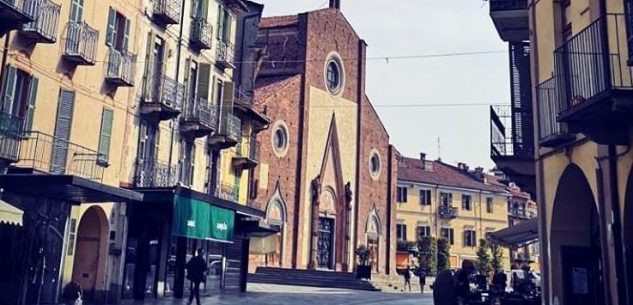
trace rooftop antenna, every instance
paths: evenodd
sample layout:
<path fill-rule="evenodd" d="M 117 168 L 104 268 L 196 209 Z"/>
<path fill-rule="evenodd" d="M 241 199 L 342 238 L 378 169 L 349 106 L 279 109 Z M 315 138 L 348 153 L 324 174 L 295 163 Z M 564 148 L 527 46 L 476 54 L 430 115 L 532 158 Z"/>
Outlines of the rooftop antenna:
<path fill-rule="evenodd" d="M 439 159 L 441 159 L 441 139 L 439 136 L 437 139 L 438 158 Z"/>

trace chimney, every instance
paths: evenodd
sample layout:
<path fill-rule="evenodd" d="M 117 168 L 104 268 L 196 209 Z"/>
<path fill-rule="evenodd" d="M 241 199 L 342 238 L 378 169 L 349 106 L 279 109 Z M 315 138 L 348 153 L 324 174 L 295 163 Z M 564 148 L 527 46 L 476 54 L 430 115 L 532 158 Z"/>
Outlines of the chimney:
<path fill-rule="evenodd" d="M 476 167 L 475 170 L 476 173 L 481 174 L 484 172 L 484 168 L 482 167 Z"/>
<path fill-rule="evenodd" d="M 340 10 L 340 0 L 330 0 L 329 3 L 329 7 L 332 8 L 339 10 Z"/>
<path fill-rule="evenodd" d="M 458 166 L 459 169 L 467 172 L 469 169 L 468 165 L 464 163 L 460 162 L 459 161 Z"/>
<path fill-rule="evenodd" d="M 420 153 L 420 160 L 424 162 L 426 158 L 426 153 Z"/>

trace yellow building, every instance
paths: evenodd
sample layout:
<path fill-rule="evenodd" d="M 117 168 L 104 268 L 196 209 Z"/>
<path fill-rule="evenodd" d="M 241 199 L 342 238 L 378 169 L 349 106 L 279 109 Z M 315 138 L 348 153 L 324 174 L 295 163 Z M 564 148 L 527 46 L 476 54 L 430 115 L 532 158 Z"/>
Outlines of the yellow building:
<path fill-rule="evenodd" d="M 630 65 L 632 59 L 630 2 L 620 0 L 548 1 L 490 1 L 490 14 L 501 37 L 512 45 L 522 44 L 524 57 L 532 71 L 522 73 L 530 82 L 530 86 L 521 88 L 522 96 L 530 96 L 523 105 L 524 121 L 533 126 L 525 129 L 522 137 L 510 139 L 513 143 L 532 138 L 534 142 L 532 152 L 525 155 L 505 154 L 503 170 L 510 176 L 521 176 L 536 192 L 536 200 L 539 204 L 539 227 L 544 304 L 633 304 L 633 246 L 633 179 L 631 179 L 633 155 L 630 149 L 631 131 L 631 106 L 633 99 L 633 80 Z M 505 137 L 500 131 L 493 140 Z"/>
<path fill-rule="evenodd" d="M 419 159 L 403 157 L 399 160 L 398 173 L 396 227 L 398 241 L 413 242 L 424 236 L 448 239 L 450 246 L 450 258 L 451 268 L 460 268 L 462 260 L 477 260 L 476 252 L 480 239 L 484 239 L 487 233 L 508 227 L 508 199 L 510 195 L 500 183 L 493 177 L 483 173 L 483 169 L 469 170 L 465 164 L 461 164 L 457 167 L 438 161 L 427 160 L 423 153 Z M 504 267 L 509 268 L 509 257 L 507 251 L 504 251 Z"/>
<path fill-rule="evenodd" d="M 257 49 L 253 47 L 263 6 L 247 1 L 110 0 L 102 1 L 70 0 L 1 0 L 0 5 L 1 83 L 0 142 L 0 182 L 3 200 L 23 213 L 23 222 L 8 226 L 0 219 L 1 242 L 10 250 L 2 254 L 0 289 L 0 304 L 58 303 L 62 286 L 73 280 L 83 287 L 85 301 L 116 302 L 121 298 L 141 298 L 183 294 L 184 279 L 182 266 L 194 249 L 205 248 L 210 261 L 222 265 L 210 277 L 206 290 L 228 291 L 244 289 L 240 269 L 241 252 L 253 232 L 266 233 L 256 222 L 266 213 L 247 206 L 250 172 L 257 164 L 258 143 L 253 136 L 268 125 L 268 119 L 253 109 L 254 76 L 256 72 Z M 183 210 L 195 208 L 222 219 L 196 225 L 198 214 L 192 213 L 176 218 Z"/>

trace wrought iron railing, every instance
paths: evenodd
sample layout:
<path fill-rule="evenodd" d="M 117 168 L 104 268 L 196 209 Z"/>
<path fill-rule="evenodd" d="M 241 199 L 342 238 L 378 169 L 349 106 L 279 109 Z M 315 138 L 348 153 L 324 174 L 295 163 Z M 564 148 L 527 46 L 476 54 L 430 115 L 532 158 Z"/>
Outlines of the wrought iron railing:
<path fill-rule="evenodd" d="M 240 157 L 247 158 L 250 160 L 257 162 L 260 149 L 260 144 L 257 140 L 256 138 L 252 136 L 248 138 L 248 142 L 246 144 L 243 140 L 242 142 L 238 143 L 237 151 Z"/>
<path fill-rule="evenodd" d="M 109 51 L 107 67 L 106 78 L 120 80 L 131 86 L 135 85 L 134 84 L 135 71 L 136 61 L 136 55 L 129 53 L 125 51 L 120 51 L 115 49 L 111 47 Z"/>
<path fill-rule="evenodd" d="M 73 175 L 84 178 L 97 181 L 101 181 L 103 177 L 104 165 L 101 161 L 106 157 L 92 149 L 73 143 L 69 141 L 36 131 L 30 131 L 25 133 L 20 149 L 20 159 L 16 166 L 19 167 L 31 168 L 35 170 L 54 174 Z"/>
<path fill-rule="evenodd" d="M 631 69 L 627 64 L 627 48 L 625 19 L 623 14 L 605 14 L 593 22 L 554 51 L 555 73 L 560 104 L 559 115 L 582 105 L 605 92 L 616 89 L 625 90 L 633 90 L 633 75 Z"/>
<path fill-rule="evenodd" d="M 179 23 L 180 19 L 181 6 L 183 1 L 175 0 L 154 0 L 153 15 L 156 17 L 161 18 L 169 23 L 175 24 Z"/>
<path fill-rule="evenodd" d="M 137 187 L 169 187 L 174 186 L 178 183 L 179 176 L 178 165 L 173 165 L 169 166 L 166 162 L 155 162 L 152 160 L 137 160 L 136 169 L 136 174 L 135 183 Z"/>
<path fill-rule="evenodd" d="M 455 207 L 449 206 L 445 206 L 441 205 L 440 207 L 439 205 L 439 214 L 441 218 L 448 219 L 452 219 L 457 217 L 458 215 L 458 209 Z"/>
<path fill-rule="evenodd" d="M 213 26 L 204 18 L 200 17 L 196 17 L 191 23 L 190 36 L 190 43 L 202 48 L 210 49 L 212 47 L 213 37 Z"/>
<path fill-rule="evenodd" d="M 0 4 L 5 4 L 3 5 L 9 6 L 18 11 L 24 14 L 29 18 L 34 19 L 37 15 L 38 8 L 40 4 L 41 0 L 0 0 Z"/>
<path fill-rule="evenodd" d="M 526 10 L 527 8 L 527 0 L 490 0 L 490 11 L 499 11 L 520 10 Z"/>
<path fill-rule="evenodd" d="M 225 113 L 226 117 L 224 121 L 224 128 L 221 130 L 223 131 L 225 135 L 233 139 L 239 139 L 241 136 L 241 120 L 236 116 L 231 113 Z"/>
<path fill-rule="evenodd" d="M 528 158 L 533 157 L 534 149 L 533 145 L 526 145 L 526 143 L 534 143 L 531 141 L 524 141 L 524 143 L 518 143 L 514 135 L 520 132 L 518 132 L 513 130 L 514 127 L 512 113 L 513 108 L 509 105 L 495 105 L 490 107 L 490 120 L 491 155 L 492 157 L 503 156 L 507 156 L 524 157 Z M 526 122 L 523 124 L 516 124 L 524 128 L 532 128 L 532 123 Z M 520 134 L 532 134 L 532 130 L 521 130 Z"/>
<path fill-rule="evenodd" d="M 216 61 L 225 63 L 231 65 L 233 64 L 234 58 L 234 49 L 235 51 L 234 45 L 230 42 L 219 39 L 215 41 L 217 41 L 216 56 Z"/>
<path fill-rule="evenodd" d="M 173 79 L 164 75 L 149 75 L 146 79 L 145 97 L 144 97 L 143 101 L 149 103 L 160 103 L 176 110 L 181 110 L 184 98 L 185 86 L 177 82 Z"/>
<path fill-rule="evenodd" d="M 530 218 L 525 208 L 521 208 L 517 207 L 516 208 L 512 208 L 509 210 L 509 214 L 512 216 L 520 218 Z"/>
<path fill-rule="evenodd" d="M 556 135 L 562 134 L 563 130 L 561 124 L 557 122 L 557 115 L 559 112 L 560 103 L 558 101 L 557 82 L 557 78 L 550 78 L 537 86 L 536 88 L 539 108 L 539 128 L 540 132 L 539 139 L 543 140 Z"/>
<path fill-rule="evenodd" d="M 95 59 L 98 36 L 98 31 L 92 28 L 86 22 L 69 22 L 66 26 L 66 40 L 65 44 L 64 55 L 72 57 L 81 57 L 85 62 L 94 63 Z"/>
<path fill-rule="evenodd" d="M 6 160 L 17 161 L 19 157 L 20 141 L 23 135 L 23 128 L 24 120 L 18 117 L 16 117 L 4 112 L 0 112 L 0 158 Z"/>
<path fill-rule="evenodd" d="M 214 127 L 217 120 L 217 115 L 218 113 L 216 108 L 209 104 L 207 100 L 203 98 L 197 98 L 196 100 L 190 103 L 185 113 L 184 120 L 187 121 L 194 121 L 206 126 Z"/>
<path fill-rule="evenodd" d="M 24 32 L 34 32 L 48 40 L 54 42 L 56 41 L 57 30 L 61 5 L 48 0 L 37 0 L 37 13 L 34 21 L 24 24 L 22 30 Z M 36 2 L 35 0 L 31 0 L 31 2 Z"/>

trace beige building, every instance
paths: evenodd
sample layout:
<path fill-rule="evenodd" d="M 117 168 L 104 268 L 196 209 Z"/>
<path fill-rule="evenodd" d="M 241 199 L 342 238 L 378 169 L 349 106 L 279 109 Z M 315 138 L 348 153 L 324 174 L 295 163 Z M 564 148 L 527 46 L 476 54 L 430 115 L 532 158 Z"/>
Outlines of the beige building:
<path fill-rule="evenodd" d="M 415 241 L 424 236 L 448 239 L 450 246 L 450 258 L 451 268 L 460 268 L 462 260 L 476 260 L 476 253 L 479 240 L 485 238 L 485 234 L 508 227 L 508 199 L 510 195 L 494 177 L 485 174 L 481 168 L 471 170 L 463 163 L 457 167 L 438 161 L 428 160 L 423 153 L 419 159 L 403 157 L 399 160 L 398 169 L 396 232 L 398 241 Z M 509 268 L 509 253 L 504 251 L 504 265 Z"/>
<path fill-rule="evenodd" d="M 250 188 L 249 173 L 257 164 L 257 132 L 267 127 L 268 119 L 252 108 L 257 49 L 253 47 L 263 6 L 249 1 L 108 0 L 104 1 L 72 0 L 0 0 L 1 110 L 0 147 L 2 200 L 23 213 L 23 222 L 7 225 L 0 220 L 2 242 L 9 250 L 0 259 L 11 264 L 0 264 L 0 304 L 58 303 L 62 286 L 71 281 L 79 283 L 85 292 L 84 300 L 94 302 L 117 302 L 121 297 L 140 299 L 183 294 L 184 278 L 181 267 L 195 248 L 205 248 L 211 260 L 222 266 L 214 272 L 206 289 L 219 291 L 244 290 L 245 282 L 239 261 L 253 231 L 262 230 L 256 220 L 265 216 L 265 212 L 246 206 Z M 185 231 L 176 220 L 182 209 L 195 207 L 223 216 L 220 237 L 208 227 L 204 233 Z M 195 226 L 195 213 L 187 219 Z"/>
<path fill-rule="evenodd" d="M 539 204 L 539 225 L 544 304 L 631 304 L 633 300 L 633 250 L 633 231 L 632 174 L 633 154 L 630 149 L 631 133 L 631 102 L 633 98 L 633 80 L 631 67 L 631 2 L 621 0 L 542 1 L 490 1 L 490 14 L 501 37 L 512 45 L 519 43 L 527 47 L 523 53 L 531 69 L 529 86 L 521 89 L 523 96 L 530 96 L 522 112 L 527 115 L 522 122 L 534 122 L 521 139 L 534 138 L 532 153 L 523 156 L 508 154 L 505 159 L 505 171 L 510 176 L 521 174 L 536 191 L 536 200 Z M 509 139 L 515 143 L 520 139 Z"/>

